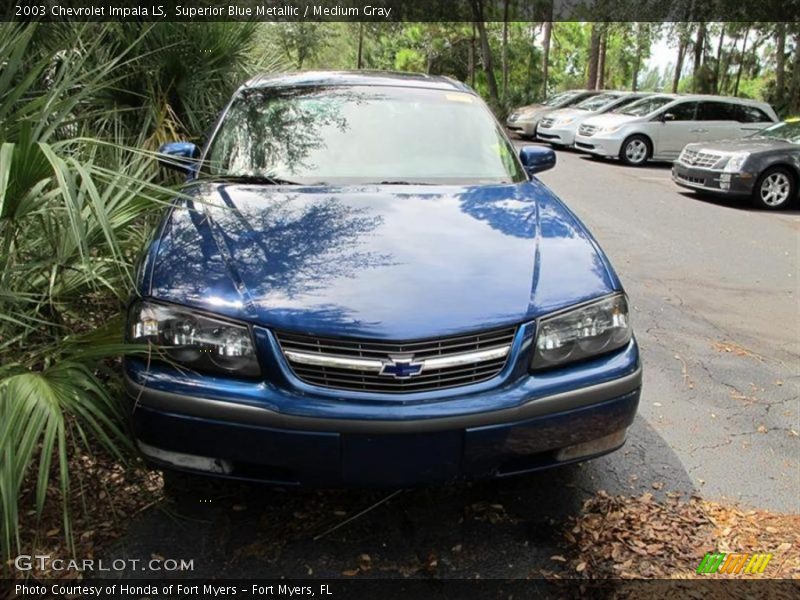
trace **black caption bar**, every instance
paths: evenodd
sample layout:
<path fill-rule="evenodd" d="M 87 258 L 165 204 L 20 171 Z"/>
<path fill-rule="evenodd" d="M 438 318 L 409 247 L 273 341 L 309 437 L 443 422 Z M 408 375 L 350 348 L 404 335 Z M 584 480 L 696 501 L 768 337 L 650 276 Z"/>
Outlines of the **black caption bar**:
<path fill-rule="evenodd" d="M 502 21 L 506 8 L 506 0 L 201 0 L 29 0 L 0 0 L 0 15 L 5 21 L 33 19 L 47 21 L 283 21 L 445 22 Z M 513 0 L 507 3 L 509 21 L 724 21 L 728 22 L 783 21 L 800 21 L 800 0 Z"/>
<path fill-rule="evenodd" d="M 400 580 L 380 579 L 281 580 L 125 580 L 0 581 L 4 588 L 11 590 L 11 598 L 17 600 L 48 600 L 54 598 L 90 598 L 135 600 L 212 599 L 230 598 L 267 600 L 274 599 L 358 600 L 378 597 L 382 600 L 420 600 L 431 599 L 486 600 L 514 598 L 653 598 L 715 597 L 736 598 L 800 598 L 800 580 L 723 580 L 710 577 L 691 580 L 590 580 L 578 579 L 556 580 L 448 580 L 430 579 Z"/>

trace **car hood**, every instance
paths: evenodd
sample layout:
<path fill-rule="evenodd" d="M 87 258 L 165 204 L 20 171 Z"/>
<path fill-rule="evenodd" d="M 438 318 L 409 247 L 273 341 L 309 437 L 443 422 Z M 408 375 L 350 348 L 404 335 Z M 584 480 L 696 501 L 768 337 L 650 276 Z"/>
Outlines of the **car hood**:
<path fill-rule="evenodd" d="M 561 108 L 549 112 L 547 117 L 559 119 L 572 117 L 576 118 L 588 116 L 592 114 L 591 112 L 583 109 L 571 108 Z"/>
<path fill-rule="evenodd" d="M 701 151 L 708 151 L 728 153 L 737 152 L 748 152 L 753 153 L 771 151 L 775 150 L 800 151 L 800 145 L 783 140 L 754 137 L 694 143 L 688 145 L 692 150 Z"/>
<path fill-rule="evenodd" d="M 638 120 L 640 117 L 615 113 L 605 113 L 587 118 L 584 122 L 584 124 L 600 127 L 611 127 Z"/>
<path fill-rule="evenodd" d="M 311 332 L 316 334 L 391 339 L 418 339 L 523 322 L 539 315 L 619 289 L 618 279 L 594 241 L 574 215 L 539 181 L 492 186 L 381 186 L 334 188 L 313 188 L 203 184 L 190 191 L 191 198 L 176 205 L 164 223 L 149 271 L 150 285 L 139 290 L 144 294 L 277 329 Z"/>
<path fill-rule="evenodd" d="M 511 114 L 516 114 L 516 118 L 520 120 L 525 120 L 539 118 L 558 109 L 544 105 L 533 105 L 519 110 Z"/>

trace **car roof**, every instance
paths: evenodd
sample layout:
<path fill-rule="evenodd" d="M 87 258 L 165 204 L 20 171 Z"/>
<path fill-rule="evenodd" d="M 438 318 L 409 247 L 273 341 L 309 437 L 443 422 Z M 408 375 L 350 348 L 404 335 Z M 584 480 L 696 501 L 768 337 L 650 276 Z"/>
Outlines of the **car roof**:
<path fill-rule="evenodd" d="M 252 89 L 282 87 L 325 86 L 382 86 L 435 89 L 449 91 L 456 91 L 476 94 L 469 86 L 449 77 L 415 73 L 365 70 L 356 71 L 306 71 L 278 74 L 265 74 L 254 77 L 242 85 L 240 89 Z"/>

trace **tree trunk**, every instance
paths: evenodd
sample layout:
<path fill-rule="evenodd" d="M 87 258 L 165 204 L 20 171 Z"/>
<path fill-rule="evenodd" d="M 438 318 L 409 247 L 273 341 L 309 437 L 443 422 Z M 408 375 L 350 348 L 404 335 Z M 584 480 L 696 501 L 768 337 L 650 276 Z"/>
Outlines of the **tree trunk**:
<path fill-rule="evenodd" d="M 543 76 L 542 93 L 543 98 L 547 97 L 548 88 L 549 62 L 552 28 L 553 24 L 551 20 L 544 23 L 543 48 L 543 63 L 542 72 Z"/>
<path fill-rule="evenodd" d="M 702 89 L 700 84 L 702 75 L 701 71 L 704 51 L 706 27 L 704 22 L 699 22 L 694 47 L 694 53 L 693 76 L 692 91 L 696 93 Z"/>
<path fill-rule="evenodd" d="M 720 74 L 722 52 L 726 30 L 726 24 L 723 22 L 716 56 L 714 78 L 714 94 L 720 94 Z"/>
<path fill-rule="evenodd" d="M 747 42 L 748 35 L 750 30 L 749 25 L 745 30 L 745 34 L 743 40 L 743 44 L 739 60 L 736 79 L 734 87 L 734 91 L 733 95 L 738 97 L 739 86 L 744 64 L 744 60 Z"/>
<path fill-rule="evenodd" d="M 779 108 L 783 107 L 785 90 L 785 53 L 786 31 L 786 24 L 783 22 L 778 22 L 776 32 L 776 84 L 775 103 Z"/>
<path fill-rule="evenodd" d="M 359 21 L 359 32 L 357 52 L 357 69 L 361 70 L 363 65 L 362 61 L 363 39 L 363 31 L 364 23 Z"/>
<path fill-rule="evenodd" d="M 795 112 L 800 110 L 800 31 L 795 37 L 795 53 L 791 79 L 787 112 Z"/>
<path fill-rule="evenodd" d="M 672 89 L 672 93 L 677 93 L 682 71 L 687 44 L 683 36 L 682 35 L 679 43 L 677 60 L 673 77 Z"/>
<path fill-rule="evenodd" d="M 638 87 L 638 77 L 641 64 L 641 55 L 643 50 L 642 46 L 643 46 L 641 37 L 642 35 L 642 29 L 645 25 L 641 23 L 636 23 L 634 27 L 635 52 L 632 73 L 632 77 L 631 88 L 633 92 L 636 92 Z"/>
<path fill-rule="evenodd" d="M 491 51 L 483 17 L 483 4 L 482 0 L 473 0 L 473 9 L 476 19 L 475 24 L 478 34 L 481 46 L 481 56 L 484 72 L 487 80 L 487 84 L 490 100 L 494 107 L 498 107 L 499 103 L 497 84 L 494 73 L 494 69 Z"/>
<path fill-rule="evenodd" d="M 589 59 L 587 86 L 586 84 L 587 89 L 596 89 L 598 80 L 598 68 L 600 44 L 600 29 L 598 23 L 592 23 Z"/>
<path fill-rule="evenodd" d="M 476 29 L 474 21 L 472 24 L 472 32 L 469 49 L 469 54 L 468 73 L 471 87 L 474 88 L 475 86 L 476 57 Z"/>
<path fill-rule="evenodd" d="M 505 103 L 507 97 L 508 81 L 508 58 L 507 54 L 508 38 L 508 27 L 509 5 L 510 0 L 505 0 L 504 5 L 502 39 L 502 67 L 502 98 Z"/>
<path fill-rule="evenodd" d="M 600 45 L 598 53 L 598 78 L 597 89 L 605 89 L 606 69 L 606 53 L 608 32 L 608 28 L 607 24 L 604 24 L 600 39 Z"/>

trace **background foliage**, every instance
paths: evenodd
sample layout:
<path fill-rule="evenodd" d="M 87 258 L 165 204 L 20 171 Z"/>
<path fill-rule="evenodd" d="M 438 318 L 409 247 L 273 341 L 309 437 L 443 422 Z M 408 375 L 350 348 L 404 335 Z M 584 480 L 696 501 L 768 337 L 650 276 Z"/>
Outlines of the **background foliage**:
<path fill-rule="evenodd" d="M 0 23 L 0 554 L 4 560 L 20 548 L 20 516 L 29 509 L 38 516 L 54 493 L 62 500 L 63 534 L 70 540 L 70 461 L 77 452 L 102 451 L 124 461 L 132 449 L 125 434 L 113 359 L 130 350 L 121 343 L 121 313 L 132 282 L 133 261 L 146 240 L 160 207 L 174 194 L 155 170 L 152 151 L 169 139 L 200 140 L 234 89 L 252 73 L 285 69 L 383 69 L 443 74 L 469 83 L 488 100 L 501 118 L 509 109 L 564 89 L 585 87 L 722 93 L 765 99 L 784 115 L 800 111 L 800 25 L 793 23 L 554 23 L 482 22 L 482 3 L 476 1 L 474 23 L 266 23 L 54 24 L 40 26 Z M 674 60 L 661 69 L 645 69 L 658 39 L 667 39 Z"/>

